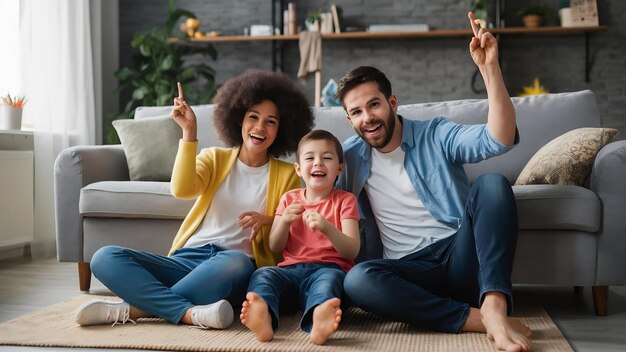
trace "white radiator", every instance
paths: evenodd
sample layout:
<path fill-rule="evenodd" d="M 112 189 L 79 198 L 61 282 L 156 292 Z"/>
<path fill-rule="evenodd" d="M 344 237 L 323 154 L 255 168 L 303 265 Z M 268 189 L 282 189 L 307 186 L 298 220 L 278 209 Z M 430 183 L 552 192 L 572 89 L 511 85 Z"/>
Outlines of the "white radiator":
<path fill-rule="evenodd" d="M 10 246 L 32 242 L 34 237 L 34 170 L 33 151 L 0 151 L 0 247 Z"/>

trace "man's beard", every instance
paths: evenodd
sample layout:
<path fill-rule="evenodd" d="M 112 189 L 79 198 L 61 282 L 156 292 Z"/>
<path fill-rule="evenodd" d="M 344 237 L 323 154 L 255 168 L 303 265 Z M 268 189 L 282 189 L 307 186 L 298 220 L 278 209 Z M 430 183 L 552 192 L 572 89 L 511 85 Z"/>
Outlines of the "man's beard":
<path fill-rule="evenodd" d="M 383 130 L 385 134 L 382 137 L 382 139 L 377 141 L 369 138 L 365 137 L 363 132 L 360 129 L 356 131 L 358 135 L 372 147 L 378 149 L 384 148 L 390 141 L 392 137 L 395 126 L 395 116 L 393 110 L 390 105 L 389 109 L 387 123 L 384 121 L 378 118 L 372 121 L 369 125 L 374 125 L 380 123 Z"/>

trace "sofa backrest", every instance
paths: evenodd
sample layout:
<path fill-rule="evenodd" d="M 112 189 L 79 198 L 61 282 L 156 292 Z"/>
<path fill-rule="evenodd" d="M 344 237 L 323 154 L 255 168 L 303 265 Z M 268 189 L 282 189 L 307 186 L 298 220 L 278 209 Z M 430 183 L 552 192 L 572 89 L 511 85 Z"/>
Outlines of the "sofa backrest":
<path fill-rule="evenodd" d="M 582 127 L 600 127 L 600 119 L 594 95 L 589 89 L 577 92 L 539 95 L 512 98 L 515 107 L 520 140 L 519 145 L 508 153 L 479 163 L 464 166 L 471 181 L 485 172 L 497 172 L 503 174 L 512 184 L 530 158 L 546 143 L 565 132 Z M 489 103 L 486 99 L 472 99 L 418 104 L 400 105 L 397 112 L 405 118 L 423 120 L 443 115 L 459 123 L 468 124 L 486 123 Z M 334 133 L 339 140 L 343 141 L 355 133 L 346 117 L 345 111 L 340 107 L 313 108 L 315 113 L 315 128 L 328 130 Z M 222 142 L 218 140 L 212 122 L 213 105 L 199 105 L 193 107 L 198 119 L 198 138 L 200 147 L 223 146 Z M 171 107 L 137 107 L 135 114 L 136 119 L 170 115 Z M 293 155 L 286 160 L 293 161 Z"/>

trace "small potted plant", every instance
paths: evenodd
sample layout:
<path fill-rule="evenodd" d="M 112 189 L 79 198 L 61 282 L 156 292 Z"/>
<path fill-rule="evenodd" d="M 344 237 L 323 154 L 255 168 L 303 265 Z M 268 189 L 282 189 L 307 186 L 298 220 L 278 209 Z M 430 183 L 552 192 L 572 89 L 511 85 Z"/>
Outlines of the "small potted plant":
<path fill-rule="evenodd" d="M 0 130 L 21 130 L 22 112 L 23 107 L 26 103 L 25 97 L 12 97 L 8 94 L 0 99 Z"/>
<path fill-rule="evenodd" d="M 320 28 L 322 20 L 321 13 L 318 11 L 309 11 L 307 15 L 305 22 L 308 31 L 320 31 Z"/>
<path fill-rule="evenodd" d="M 550 6 L 538 5 L 533 5 L 524 8 L 517 13 L 521 17 L 525 27 L 533 28 L 542 26 L 546 16 L 550 15 L 554 11 Z"/>

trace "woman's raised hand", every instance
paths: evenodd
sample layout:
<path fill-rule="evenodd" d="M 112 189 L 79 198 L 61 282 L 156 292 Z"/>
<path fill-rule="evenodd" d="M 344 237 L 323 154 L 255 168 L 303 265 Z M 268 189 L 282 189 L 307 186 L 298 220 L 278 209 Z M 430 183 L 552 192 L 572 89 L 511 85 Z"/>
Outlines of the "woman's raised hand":
<path fill-rule="evenodd" d="M 181 127 L 183 134 L 183 140 L 188 141 L 197 141 L 197 126 L 196 117 L 191 107 L 184 99 L 182 87 L 181 83 L 177 81 L 178 95 L 179 96 L 174 98 L 174 106 L 172 110 L 171 115 L 175 122 Z"/>

